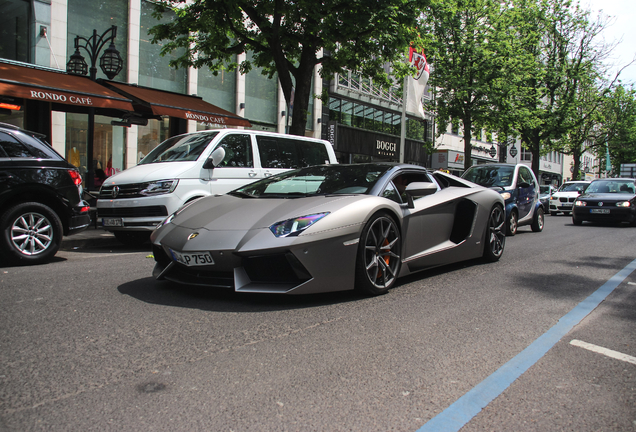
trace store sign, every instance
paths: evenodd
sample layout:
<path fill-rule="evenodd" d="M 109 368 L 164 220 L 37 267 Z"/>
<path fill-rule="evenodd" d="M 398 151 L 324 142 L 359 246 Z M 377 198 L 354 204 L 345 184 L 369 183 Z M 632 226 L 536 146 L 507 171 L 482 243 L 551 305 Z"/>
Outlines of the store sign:
<path fill-rule="evenodd" d="M 224 117 L 212 116 L 199 113 L 186 112 L 185 115 L 187 120 L 194 120 L 205 123 L 212 124 L 226 124 L 226 118 Z"/>
<path fill-rule="evenodd" d="M 50 92 L 46 91 L 30 90 L 30 95 L 32 99 L 54 102 L 58 102 L 63 103 L 88 106 L 92 106 L 93 102 L 92 98 L 88 97 L 83 97 L 75 95 L 69 95 L 61 93 Z"/>
<path fill-rule="evenodd" d="M 376 139 L 376 154 L 382 156 L 386 156 L 394 158 L 396 156 L 396 152 L 398 147 L 398 143 L 394 142 L 386 141 L 380 139 Z"/>

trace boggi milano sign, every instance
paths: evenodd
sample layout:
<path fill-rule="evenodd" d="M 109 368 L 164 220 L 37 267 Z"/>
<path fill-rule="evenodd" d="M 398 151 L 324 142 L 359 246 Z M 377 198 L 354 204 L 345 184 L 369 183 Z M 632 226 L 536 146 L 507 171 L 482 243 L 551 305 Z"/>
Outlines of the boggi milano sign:
<path fill-rule="evenodd" d="M 376 139 L 375 152 L 376 155 L 390 157 L 395 158 L 397 151 L 398 143 L 381 139 Z"/>

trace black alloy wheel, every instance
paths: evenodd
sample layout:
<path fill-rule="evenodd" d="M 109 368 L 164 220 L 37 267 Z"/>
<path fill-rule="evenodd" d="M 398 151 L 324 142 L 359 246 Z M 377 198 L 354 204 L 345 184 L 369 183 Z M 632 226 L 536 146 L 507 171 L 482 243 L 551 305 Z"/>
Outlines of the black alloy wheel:
<path fill-rule="evenodd" d="M 27 202 L 15 205 L 5 212 L 0 219 L 0 227 L 1 231 L 0 244 L 1 249 L 7 256 L 10 261 L 36 264 L 48 261 L 56 254 L 60 247 L 63 234 L 63 228 L 59 217 L 51 208 L 43 204 L 35 202 Z"/>
<path fill-rule="evenodd" d="M 384 294 L 394 285 L 398 275 L 401 263 L 401 237 L 397 224 L 391 216 L 380 213 L 371 218 L 363 230 L 358 249 L 358 258 L 356 262 L 356 288 L 368 294 L 375 295 Z"/>
<path fill-rule="evenodd" d="M 495 205 L 492 209 L 489 217 L 484 248 L 483 258 L 488 262 L 494 262 L 499 260 L 504 252 L 506 236 L 504 231 L 505 229 L 505 213 L 503 209 L 500 205 Z"/>
<path fill-rule="evenodd" d="M 536 210 L 531 227 L 532 231 L 535 232 L 540 232 L 543 230 L 545 218 L 544 217 L 544 213 L 543 209 L 540 207 Z"/>

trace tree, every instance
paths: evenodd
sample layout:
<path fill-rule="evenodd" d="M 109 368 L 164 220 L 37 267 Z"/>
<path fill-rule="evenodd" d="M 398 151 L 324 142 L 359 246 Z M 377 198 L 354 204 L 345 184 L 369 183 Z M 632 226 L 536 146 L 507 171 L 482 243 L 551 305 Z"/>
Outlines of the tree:
<path fill-rule="evenodd" d="M 154 42 L 168 40 L 162 51 L 167 53 L 177 48 L 184 48 L 186 52 L 171 64 L 178 67 L 194 66 L 198 68 L 205 65 L 214 71 L 238 66 L 233 61 L 235 55 L 248 51 L 252 53 L 251 60 L 245 60 L 239 65 L 241 73 L 246 73 L 255 65 L 271 78 L 277 73 L 287 104 L 293 102 L 292 122 L 289 133 L 304 136 L 309 101 L 312 96 L 311 83 L 315 67 L 320 64 L 323 78 L 329 78 L 344 69 L 357 71 L 379 83 L 390 84 L 390 78 L 382 65 L 400 61 L 410 42 L 420 40 L 415 30 L 420 8 L 429 0 L 323 0 L 162 0 L 156 7 L 157 18 L 170 8 L 177 14 L 173 23 L 155 25 L 150 31 Z"/>
<path fill-rule="evenodd" d="M 463 127 L 464 153 L 464 164 L 465 170 L 472 165 L 471 154 L 473 129 L 492 124 L 492 117 L 494 110 L 491 98 L 492 83 L 500 77 L 502 59 L 499 42 L 506 34 L 499 31 L 497 22 L 501 17 L 500 1 L 488 0 L 432 0 L 426 12 L 429 19 L 425 30 L 431 32 L 432 41 L 427 47 L 427 53 L 434 68 L 429 85 L 437 89 L 434 105 L 434 109 L 439 127 L 440 134 L 444 133 L 450 123 L 461 121 Z"/>
<path fill-rule="evenodd" d="M 636 90 L 619 85 L 607 96 L 603 112 L 603 133 L 597 142 L 602 149 L 606 144 L 609 151 L 614 173 L 617 173 L 622 163 L 636 163 Z"/>
<path fill-rule="evenodd" d="M 595 45 L 595 39 L 603 28 L 602 23 L 589 23 L 588 13 L 576 7 L 572 7 L 570 1 L 556 0 L 514 0 L 516 19 L 515 27 L 518 45 L 524 54 L 514 98 L 515 128 L 520 135 L 522 144 L 532 152 L 532 170 L 538 177 L 541 155 L 554 148 L 574 129 L 579 127 L 592 112 L 581 113 L 579 96 L 583 96 L 582 86 L 590 84 L 589 78 L 595 67 L 599 67 L 604 52 Z M 594 103 L 586 108 L 597 107 Z"/>

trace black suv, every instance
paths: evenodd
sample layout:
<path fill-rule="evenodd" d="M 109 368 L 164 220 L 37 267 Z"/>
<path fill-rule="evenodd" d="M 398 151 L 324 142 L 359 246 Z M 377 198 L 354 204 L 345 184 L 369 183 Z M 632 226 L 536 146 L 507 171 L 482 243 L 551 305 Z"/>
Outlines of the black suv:
<path fill-rule="evenodd" d="M 21 129 L 12 125 L 0 123 L 0 253 L 10 262 L 32 264 L 44 262 L 52 258 L 59 249 L 63 235 L 69 235 L 82 231 L 90 224 L 89 204 L 81 199 L 82 181 L 79 171 L 55 151 L 44 139 L 43 135 Z"/>

